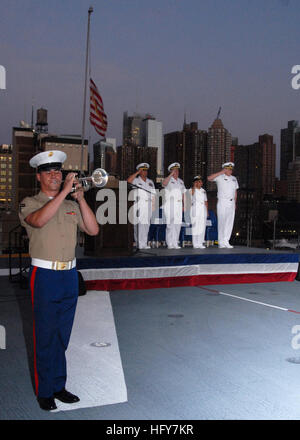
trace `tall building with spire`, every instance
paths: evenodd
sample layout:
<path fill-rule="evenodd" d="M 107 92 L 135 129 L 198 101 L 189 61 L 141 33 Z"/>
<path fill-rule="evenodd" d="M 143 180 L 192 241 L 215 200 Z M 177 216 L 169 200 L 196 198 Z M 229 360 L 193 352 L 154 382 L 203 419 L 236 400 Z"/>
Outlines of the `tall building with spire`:
<path fill-rule="evenodd" d="M 213 174 L 221 169 L 223 163 L 231 160 L 231 153 L 232 137 L 229 131 L 225 128 L 221 119 L 217 117 L 211 126 L 208 131 L 207 163 L 207 175 Z M 215 183 L 208 182 L 208 190 L 215 190 Z"/>

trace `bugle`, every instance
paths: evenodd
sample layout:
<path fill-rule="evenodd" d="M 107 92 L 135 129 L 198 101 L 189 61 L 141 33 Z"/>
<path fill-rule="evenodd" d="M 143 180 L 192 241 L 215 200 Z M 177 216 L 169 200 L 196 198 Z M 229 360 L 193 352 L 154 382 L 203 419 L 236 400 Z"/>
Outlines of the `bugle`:
<path fill-rule="evenodd" d="M 105 170 L 101 168 L 96 168 L 93 172 L 91 176 L 83 177 L 76 178 L 75 183 L 71 192 L 75 192 L 77 189 L 81 189 L 85 192 L 89 190 L 93 187 L 101 188 L 103 187 L 107 184 L 108 178 L 108 174 Z M 76 187 L 77 182 L 81 184 L 81 186 L 76 188 Z"/>

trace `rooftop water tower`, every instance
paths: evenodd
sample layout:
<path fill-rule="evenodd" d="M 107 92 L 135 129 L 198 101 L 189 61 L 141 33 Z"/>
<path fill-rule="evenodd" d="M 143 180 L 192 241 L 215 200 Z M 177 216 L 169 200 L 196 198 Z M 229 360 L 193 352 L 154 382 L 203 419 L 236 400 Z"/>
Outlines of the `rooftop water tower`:
<path fill-rule="evenodd" d="M 47 114 L 47 110 L 42 108 L 41 108 L 37 110 L 37 117 L 36 128 L 37 132 L 42 133 L 48 133 L 48 127 Z"/>

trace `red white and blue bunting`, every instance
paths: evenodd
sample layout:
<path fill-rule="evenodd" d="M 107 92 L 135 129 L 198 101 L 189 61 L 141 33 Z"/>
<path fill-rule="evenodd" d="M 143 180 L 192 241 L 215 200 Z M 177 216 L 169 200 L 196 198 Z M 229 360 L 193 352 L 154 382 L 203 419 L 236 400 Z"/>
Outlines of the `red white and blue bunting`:
<path fill-rule="evenodd" d="M 88 290 L 104 290 L 108 291 L 119 290 L 146 289 L 168 287 L 227 284 L 290 281 L 294 281 L 298 269 L 299 261 L 299 254 L 223 254 L 171 256 L 139 257 L 125 257 L 101 259 L 93 258 L 86 258 L 78 260 L 77 267 L 83 275 Z"/>

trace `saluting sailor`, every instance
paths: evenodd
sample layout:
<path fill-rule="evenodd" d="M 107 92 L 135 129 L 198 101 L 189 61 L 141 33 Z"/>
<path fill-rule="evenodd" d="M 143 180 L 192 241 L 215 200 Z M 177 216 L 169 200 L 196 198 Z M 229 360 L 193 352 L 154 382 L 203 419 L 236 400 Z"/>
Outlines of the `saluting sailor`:
<path fill-rule="evenodd" d="M 169 249 L 179 249 L 180 247 L 178 243 L 179 239 L 182 222 L 182 216 L 184 208 L 184 204 L 183 195 L 186 191 L 184 183 L 179 177 L 180 164 L 177 161 L 169 165 L 168 170 L 171 174 L 163 180 L 162 185 L 165 189 L 165 199 L 163 207 L 166 220 L 166 244 Z"/>
<path fill-rule="evenodd" d="M 206 192 L 203 188 L 203 182 L 202 177 L 198 175 L 194 177 L 193 181 L 193 185 L 189 192 L 191 196 L 191 202 L 190 215 L 192 227 L 192 242 L 194 248 L 205 248 L 204 243 L 205 232 L 206 228 L 207 212 L 208 207 L 207 196 Z"/>
<path fill-rule="evenodd" d="M 29 280 L 30 284 L 33 314 L 33 324 L 35 393 L 41 409 L 48 410 L 56 409 L 55 398 L 67 404 L 77 402 L 79 398 L 65 389 L 67 374 L 65 353 L 69 342 L 78 296 L 78 276 L 76 268 L 75 249 L 77 237 L 77 226 L 88 235 L 98 235 L 99 229 L 95 216 L 84 199 L 83 191 L 75 181 L 76 173 L 68 173 L 61 191 L 62 176 L 61 167 L 67 156 L 64 152 L 55 150 L 40 153 L 34 156 L 29 162 L 31 166 L 37 169 L 36 177 L 40 185 L 40 192 L 32 197 L 27 197 L 21 202 L 19 215 L 22 226 L 26 228 L 29 239 L 29 250 L 31 258 L 31 264 Z M 66 200 L 67 195 L 71 192 L 74 183 L 78 190 L 72 195 L 75 200 Z"/>
<path fill-rule="evenodd" d="M 155 187 L 153 181 L 147 177 L 150 166 L 148 163 L 141 163 L 136 166 L 137 171 L 135 173 L 128 177 L 127 182 L 135 187 L 140 188 L 135 191 L 135 204 L 136 204 L 134 212 L 134 239 L 138 249 L 149 249 L 148 240 L 148 234 L 150 226 L 152 213 L 154 207 L 155 195 Z"/>
<path fill-rule="evenodd" d="M 234 222 L 237 196 L 237 190 L 239 187 L 236 177 L 232 175 L 234 164 L 233 162 L 227 162 L 222 165 L 222 170 L 207 177 L 208 181 L 212 181 L 216 182 L 218 191 L 217 195 L 218 201 L 217 206 L 218 228 L 218 244 L 219 248 L 234 248 L 229 242 L 232 232 Z"/>

